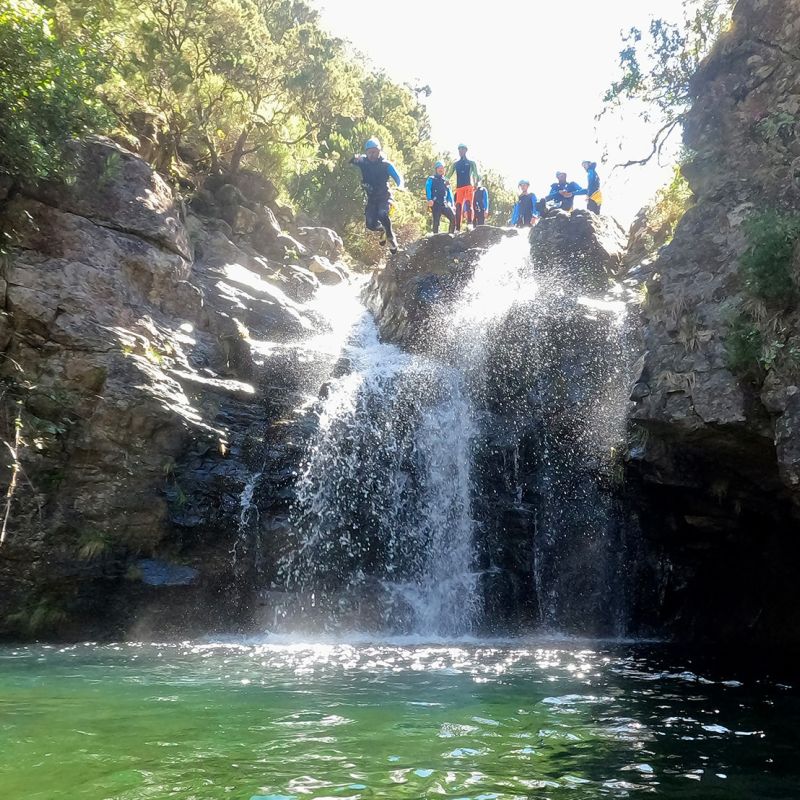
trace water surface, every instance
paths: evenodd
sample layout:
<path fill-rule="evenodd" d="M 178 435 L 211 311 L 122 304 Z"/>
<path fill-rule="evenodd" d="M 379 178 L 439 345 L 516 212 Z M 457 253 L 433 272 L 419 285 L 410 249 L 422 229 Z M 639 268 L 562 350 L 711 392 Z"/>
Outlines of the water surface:
<path fill-rule="evenodd" d="M 631 797 L 752 799 L 800 797 L 800 703 L 795 689 L 763 671 L 698 665 L 661 647 L 543 640 L 511 643 L 420 644 L 411 641 L 379 644 L 251 642 L 0 648 L 0 784 L 4 800 L 142 800 L 146 798 L 296 800 L 307 798 L 461 798 L 472 800 Z"/>

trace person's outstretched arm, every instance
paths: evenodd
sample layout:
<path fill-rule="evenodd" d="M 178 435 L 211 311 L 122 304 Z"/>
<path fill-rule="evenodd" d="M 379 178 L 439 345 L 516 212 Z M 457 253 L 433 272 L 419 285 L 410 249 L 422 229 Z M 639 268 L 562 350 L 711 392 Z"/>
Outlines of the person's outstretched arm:
<path fill-rule="evenodd" d="M 480 177 L 478 171 L 477 165 L 475 161 L 470 161 L 470 168 L 471 176 L 474 182 L 474 186 L 478 184 L 480 180 Z"/>
<path fill-rule="evenodd" d="M 402 178 L 395 168 L 392 163 L 387 163 L 388 171 L 390 177 L 394 180 L 396 184 L 399 189 L 404 189 L 404 183 Z"/>

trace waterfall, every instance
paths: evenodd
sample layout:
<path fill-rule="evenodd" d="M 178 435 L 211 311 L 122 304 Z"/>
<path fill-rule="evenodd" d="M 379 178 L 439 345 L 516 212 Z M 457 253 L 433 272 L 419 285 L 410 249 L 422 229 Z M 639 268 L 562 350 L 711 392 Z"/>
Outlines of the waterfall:
<path fill-rule="evenodd" d="M 317 423 L 299 472 L 292 516 L 293 541 L 287 543 L 277 584 L 293 601 L 284 609 L 285 627 L 362 630 L 450 637 L 494 628 L 487 614 L 500 576 L 508 572 L 509 509 L 525 517 L 520 527 L 526 537 L 513 558 L 529 562 L 530 584 L 517 591 L 535 597 L 535 619 L 544 627 L 570 626 L 575 615 L 607 591 L 616 567 L 605 557 L 613 516 L 613 454 L 621 433 L 620 366 L 620 309 L 576 297 L 557 270 L 531 263 L 528 236 L 512 235 L 484 253 L 455 299 L 440 303 L 428 325 L 424 352 L 407 352 L 380 340 L 373 316 L 361 307 L 341 350 L 339 363 L 313 412 Z M 500 498 L 500 473 L 505 473 L 510 495 L 505 503 Z"/>

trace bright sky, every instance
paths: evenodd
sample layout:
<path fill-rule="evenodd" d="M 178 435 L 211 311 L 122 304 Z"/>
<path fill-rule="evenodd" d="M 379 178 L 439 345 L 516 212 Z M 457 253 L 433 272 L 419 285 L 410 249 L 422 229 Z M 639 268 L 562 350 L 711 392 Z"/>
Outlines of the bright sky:
<path fill-rule="evenodd" d="M 617 75 L 620 32 L 633 26 L 646 27 L 651 16 L 679 20 L 682 0 L 520 0 L 516 3 L 468 0 L 463 3 L 410 0 L 374 5 L 358 0 L 315 0 L 328 30 L 344 38 L 397 81 L 431 86 L 433 93 L 427 101 L 435 144 L 457 156 L 456 147 L 463 140 L 469 147 L 469 157 L 504 174 L 513 189 L 521 177 L 531 179 L 533 191 L 540 196 L 555 179 L 555 169 L 565 169 L 571 178 L 585 186 L 584 158 L 600 162 L 607 150 L 606 164 L 597 168 L 604 185 L 604 212 L 615 215 L 626 227 L 639 209 L 670 176 L 670 166 L 631 167 L 611 174 L 611 165 L 648 153 L 650 131 L 631 115 L 623 121 L 595 123 L 595 116 L 602 108 L 602 93 Z M 618 150 L 619 138 L 625 138 L 623 151 Z"/>

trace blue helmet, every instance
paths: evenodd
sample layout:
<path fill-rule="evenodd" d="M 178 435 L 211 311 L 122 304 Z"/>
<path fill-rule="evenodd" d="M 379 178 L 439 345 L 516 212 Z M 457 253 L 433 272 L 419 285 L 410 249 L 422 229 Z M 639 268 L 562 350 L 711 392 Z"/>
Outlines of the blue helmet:
<path fill-rule="evenodd" d="M 434 169 L 442 168 L 446 165 L 441 161 L 437 161 L 434 166 Z"/>
<path fill-rule="evenodd" d="M 463 143 L 459 144 L 457 149 L 468 149 L 467 145 Z"/>
<path fill-rule="evenodd" d="M 364 147 L 364 151 L 371 149 L 376 149 L 381 150 L 381 144 L 377 138 L 370 138 L 365 142 Z"/>
<path fill-rule="evenodd" d="M 523 186 L 521 185 L 530 186 L 530 181 L 526 179 L 521 179 L 518 184 L 518 186 Z"/>

